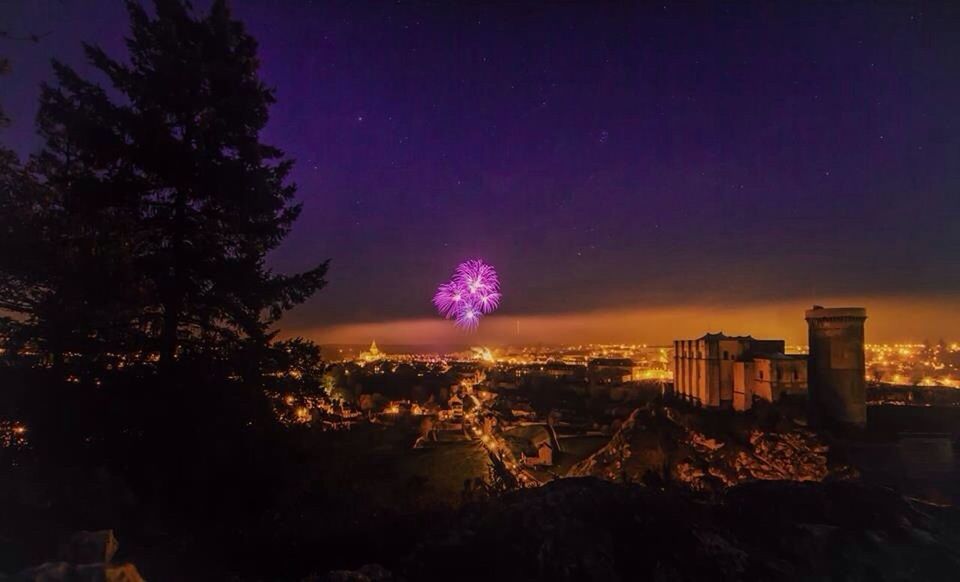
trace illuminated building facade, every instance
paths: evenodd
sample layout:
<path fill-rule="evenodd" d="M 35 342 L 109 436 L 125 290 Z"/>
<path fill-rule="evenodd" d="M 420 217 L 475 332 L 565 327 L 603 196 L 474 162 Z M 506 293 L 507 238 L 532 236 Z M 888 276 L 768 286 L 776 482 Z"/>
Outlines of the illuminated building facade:
<path fill-rule="evenodd" d="M 717 407 L 728 407 L 744 410 L 750 407 L 754 397 L 774 400 L 787 392 L 806 390 L 806 374 L 802 371 L 805 366 L 803 356 L 788 356 L 784 354 L 785 344 L 784 340 L 762 340 L 747 336 L 727 336 L 722 333 L 709 333 L 695 340 L 675 340 L 674 345 L 674 392 L 676 396 L 702 406 Z"/>
<path fill-rule="evenodd" d="M 807 358 L 803 355 L 788 355 L 781 353 L 755 355 L 752 359 L 743 359 L 733 364 L 734 378 L 733 405 L 734 410 L 747 410 L 751 408 L 754 398 L 774 402 L 786 395 L 805 394 L 808 386 L 807 375 Z"/>
<path fill-rule="evenodd" d="M 631 359 L 623 358 L 596 358 L 589 361 L 588 368 L 588 377 L 592 384 L 620 384 L 631 381 L 634 377 L 635 364 Z"/>
<path fill-rule="evenodd" d="M 361 363 L 370 363 L 379 361 L 384 359 L 385 355 L 379 349 L 376 344 L 375 339 L 368 350 L 360 353 L 358 358 Z"/>

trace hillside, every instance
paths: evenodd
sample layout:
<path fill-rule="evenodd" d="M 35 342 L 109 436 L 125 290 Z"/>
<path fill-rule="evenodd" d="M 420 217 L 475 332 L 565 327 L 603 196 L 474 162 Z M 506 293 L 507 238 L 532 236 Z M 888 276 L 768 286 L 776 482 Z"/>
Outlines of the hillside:
<path fill-rule="evenodd" d="M 956 510 L 910 502 L 890 491 L 849 482 L 805 483 L 775 481 L 759 482 L 730 488 L 713 502 L 704 502 L 701 496 L 680 490 L 658 491 L 636 485 L 622 485 L 589 478 L 561 479 L 540 488 L 521 490 L 465 510 L 456 524 L 430 536 L 407 560 L 391 569 L 397 578 L 415 580 L 605 580 L 781 580 L 826 579 L 840 571 L 850 580 L 953 580 L 960 569 L 960 515 Z"/>
<path fill-rule="evenodd" d="M 814 433 L 792 423 L 789 419 L 779 418 L 774 422 L 763 422 L 744 416 L 728 417 L 717 414 L 688 412 L 665 406 L 651 406 L 634 411 L 623 423 L 606 446 L 571 468 L 568 476 L 593 476 L 613 481 L 675 483 L 696 491 L 718 491 L 735 485 L 757 480 L 821 481 L 827 478 L 847 478 L 856 474 L 851 468 L 830 462 L 828 445 Z"/>

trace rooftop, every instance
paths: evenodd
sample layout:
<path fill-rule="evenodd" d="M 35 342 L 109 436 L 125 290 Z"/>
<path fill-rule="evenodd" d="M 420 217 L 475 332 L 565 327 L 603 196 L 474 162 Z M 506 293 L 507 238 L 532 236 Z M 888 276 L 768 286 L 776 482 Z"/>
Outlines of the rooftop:
<path fill-rule="evenodd" d="M 632 359 L 624 358 L 596 358 L 589 361 L 589 366 L 606 366 L 627 367 L 631 367 L 635 365 Z"/>
<path fill-rule="evenodd" d="M 782 360 L 805 360 L 809 357 L 804 354 L 795 354 L 773 353 L 758 353 L 752 356 L 752 359 Z"/>
<path fill-rule="evenodd" d="M 818 305 L 814 305 L 812 309 L 805 311 L 805 319 L 838 318 L 867 318 L 866 309 L 861 307 L 842 307 L 828 308 Z"/>
<path fill-rule="evenodd" d="M 710 333 L 710 331 L 696 340 L 708 340 L 706 341 L 715 340 L 755 340 L 751 335 L 741 336 L 729 336 L 725 334 L 722 331 L 717 333 Z"/>

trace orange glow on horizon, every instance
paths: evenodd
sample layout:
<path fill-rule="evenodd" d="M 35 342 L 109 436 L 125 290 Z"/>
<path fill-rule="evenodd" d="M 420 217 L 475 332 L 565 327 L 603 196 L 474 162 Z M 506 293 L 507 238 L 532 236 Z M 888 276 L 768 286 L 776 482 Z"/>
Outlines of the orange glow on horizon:
<path fill-rule="evenodd" d="M 313 328 L 285 327 L 282 335 L 289 337 L 300 335 L 321 343 L 364 344 L 374 337 L 382 344 L 469 344 L 496 345 L 628 342 L 641 342 L 653 345 L 669 344 L 674 339 L 698 337 L 704 333 L 721 331 L 732 335 L 747 334 L 762 338 L 784 339 L 789 344 L 806 345 L 806 325 L 803 312 L 814 302 L 799 300 L 733 306 L 683 306 L 641 307 L 539 315 L 496 315 L 488 317 L 479 332 L 467 333 L 453 327 L 449 321 L 433 318 L 342 324 Z M 949 334 L 960 327 L 960 295 L 921 298 L 905 297 L 836 297 L 819 299 L 815 303 L 827 306 L 864 306 L 868 314 L 866 329 L 868 342 L 919 341 L 925 339 L 954 338 Z"/>

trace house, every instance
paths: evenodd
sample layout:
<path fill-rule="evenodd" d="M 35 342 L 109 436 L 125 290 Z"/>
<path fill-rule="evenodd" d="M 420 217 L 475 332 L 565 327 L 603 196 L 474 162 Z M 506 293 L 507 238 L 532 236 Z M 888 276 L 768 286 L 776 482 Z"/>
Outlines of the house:
<path fill-rule="evenodd" d="M 447 404 L 450 410 L 450 414 L 452 418 L 461 418 L 463 415 L 463 401 L 457 394 L 453 394 L 448 400 Z"/>
<path fill-rule="evenodd" d="M 632 381 L 636 365 L 631 359 L 623 358 L 598 358 L 590 360 L 587 368 L 589 381 L 593 384 L 598 385 L 617 385 Z"/>
<path fill-rule="evenodd" d="M 513 417 L 518 420 L 530 420 L 535 418 L 536 414 L 529 402 L 519 401 L 510 405 L 510 412 Z"/>
<path fill-rule="evenodd" d="M 527 465 L 534 466 L 551 466 L 553 463 L 553 453 L 552 446 L 547 442 L 539 442 L 536 446 L 535 455 L 532 450 L 521 452 L 521 462 Z"/>
<path fill-rule="evenodd" d="M 542 425 L 529 425 L 513 428 L 505 433 L 507 441 L 522 464 L 530 466 L 553 466 L 556 442 L 546 427 Z"/>
<path fill-rule="evenodd" d="M 541 364 L 535 364 L 526 366 L 524 370 L 524 375 L 529 378 L 534 379 L 543 379 L 575 383 L 584 381 L 586 376 L 586 369 L 584 365 L 570 364 L 556 360 L 552 360 Z"/>

